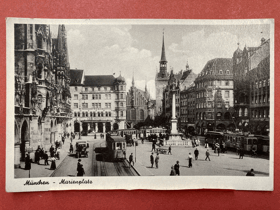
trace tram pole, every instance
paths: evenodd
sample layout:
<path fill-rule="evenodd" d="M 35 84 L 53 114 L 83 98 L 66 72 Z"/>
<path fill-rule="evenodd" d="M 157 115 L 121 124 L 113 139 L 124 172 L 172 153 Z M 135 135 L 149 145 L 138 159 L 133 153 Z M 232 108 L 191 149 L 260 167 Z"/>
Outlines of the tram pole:
<path fill-rule="evenodd" d="M 135 164 L 136 162 L 136 142 L 134 142 L 135 150 Z"/>

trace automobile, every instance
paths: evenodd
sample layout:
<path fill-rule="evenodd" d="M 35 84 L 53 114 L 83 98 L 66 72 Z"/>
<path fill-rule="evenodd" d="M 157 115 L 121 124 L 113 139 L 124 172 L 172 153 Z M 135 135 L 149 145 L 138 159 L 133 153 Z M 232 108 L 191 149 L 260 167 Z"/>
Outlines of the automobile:
<path fill-rule="evenodd" d="M 86 157 L 88 157 L 88 153 L 87 149 L 89 146 L 88 142 L 86 141 L 80 141 L 76 142 L 76 158 L 79 158 L 83 156 Z"/>

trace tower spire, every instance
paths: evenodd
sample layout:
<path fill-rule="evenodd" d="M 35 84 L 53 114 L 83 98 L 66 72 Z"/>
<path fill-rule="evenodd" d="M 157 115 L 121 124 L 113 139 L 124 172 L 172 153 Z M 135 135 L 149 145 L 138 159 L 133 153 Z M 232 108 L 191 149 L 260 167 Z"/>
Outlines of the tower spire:
<path fill-rule="evenodd" d="M 133 88 L 135 84 L 134 79 L 134 71 L 133 71 L 132 84 Z"/>
<path fill-rule="evenodd" d="M 167 62 L 165 53 L 165 49 L 164 38 L 164 29 L 163 32 L 163 37 L 162 48 L 161 61 L 162 63 L 163 61 Z"/>
<path fill-rule="evenodd" d="M 147 81 L 145 77 L 145 91 L 147 94 Z"/>

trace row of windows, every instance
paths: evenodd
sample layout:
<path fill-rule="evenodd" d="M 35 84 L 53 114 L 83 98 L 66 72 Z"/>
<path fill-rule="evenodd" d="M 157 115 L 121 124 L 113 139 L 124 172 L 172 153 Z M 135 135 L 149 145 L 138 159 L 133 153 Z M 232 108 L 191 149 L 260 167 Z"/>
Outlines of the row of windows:
<path fill-rule="evenodd" d="M 254 96 L 253 94 L 251 102 L 253 104 L 259 104 L 263 103 L 270 102 L 270 95 L 267 95 L 263 94 L 265 95 Z"/>
<path fill-rule="evenodd" d="M 93 117 L 111 117 L 111 112 L 103 112 L 105 113 L 101 112 L 96 112 L 98 113 L 92 112 L 87 113 L 89 112 L 80 112 L 82 113 L 78 112 L 74 112 L 74 117 L 90 117 L 88 116 Z"/>
<path fill-rule="evenodd" d="M 92 112 L 74 112 L 74 117 L 109 117 L 113 116 L 111 114 L 111 112 L 96 112 L 98 113 Z M 117 111 L 117 116 L 123 117 L 124 115 L 124 111 L 119 111 L 118 113 Z"/>
<path fill-rule="evenodd" d="M 265 110 L 267 109 L 262 109 L 260 110 L 252 110 L 252 118 L 263 118 L 270 117 L 269 113 L 269 109 Z"/>
<path fill-rule="evenodd" d="M 212 112 L 205 112 L 201 113 L 196 113 L 196 118 L 197 120 L 201 119 L 199 120 L 210 119 L 214 119 L 214 113 Z M 216 119 L 220 119 L 224 118 L 224 119 L 228 120 L 232 118 L 231 114 L 228 112 L 224 113 L 224 114 L 221 112 L 217 112 L 216 115 Z"/>
<path fill-rule="evenodd" d="M 213 85 L 220 86 L 227 86 L 232 85 L 233 82 L 232 81 L 224 80 L 226 81 L 222 80 L 214 80 L 216 81 L 211 80 L 211 81 L 200 82 L 196 84 L 196 88 L 200 88 L 208 86 L 215 86 Z"/>
<path fill-rule="evenodd" d="M 206 91 L 197 93 L 197 98 L 212 97 L 213 97 L 213 92 L 212 91 L 204 92 Z M 225 91 L 225 98 L 229 98 L 229 91 Z M 222 96 L 222 95 L 221 91 L 217 91 L 217 96 Z"/>
<path fill-rule="evenodd" d="M 92 94 L 92 99 L 94 100 L 103 99 L 103 97 L 101 97 L 101 94 Z M 89 96 L 88 98 L 89 95 L 87 94 L 83 94 L 82 96 L 82 100 L 88 100 Z M 111 98 L 111 94 L 106 94 L 104 95 L 106 100 L 110 100 Z M 115 94 L 117 95 L 117 99 L 124 99 L 124 95 L 122 94 Z M 78 100 L 78 94 L 74 94 L 74 100 Z"/>
<path fill-rule="evenodd" d="M 96 91 L 112 91 L 113 89 L 113 87 L 85 87 L 81 90 L 85 92 Z M 115 89 L 117 90 L 121 90 L 121 91 L 125 90 L 125 86 L 116 86 Z M 75 87 L 75 91 L 78 91 L 78 87 Z"/>
<path fill-rule="evenodd" d="M 251 84 L 252 89 L 256 88 L 269 87 L 270 85 L 270 79 L 266 80 L 262 80 L 253 82 Z"/>
<path fill-rule="evenodd" d="M 101 108 L 101 103 L 92 103 L 92 108 L 99 109 L 97 108 Z M 88 103 L 82 103 L 82 108 L 89 108 L 88 105 Z M 105 108 L 111 108 L 111 103 L 105 103 Z M 74 108 L 79 108 L 78 105 L 78 103 L 74 103 Z"/>
<path fill-rule="evenodd" d="M 191 102 L 187 101 L 181 101 L 181 105 L 184 106 L 194 106 L 195 105 L 195 101 L 189 101 Z"/>
<path fill-rule="evenodd" d="M 212 75 L 216 72 L 211 70 L 210 71 L 202 72 L 198 75 L 198 77 L 201 76 L 208 75 Z M 218 70 L 216 73 L 221 75 L 226 74 L 226 75 L 230 75 L 230 71 L 228 70 L 222 71 L 224 70 Z"/>
<path fill-rule="evenodd" d="M 214 102 L 209 102 L 205 103 L 198 103 L 196 104 L 196 108 L 214 108 L 215 106 L 214 107 Z M 219 101 L 216 103 L 216 107 L 218 108 L 222 108 L 222 103 L 223 102 Z M 225 106 L 225 108 L 228 108 L 229 106 L 229 101 L 225 101 L 227 102 L 224 102 Z"/>

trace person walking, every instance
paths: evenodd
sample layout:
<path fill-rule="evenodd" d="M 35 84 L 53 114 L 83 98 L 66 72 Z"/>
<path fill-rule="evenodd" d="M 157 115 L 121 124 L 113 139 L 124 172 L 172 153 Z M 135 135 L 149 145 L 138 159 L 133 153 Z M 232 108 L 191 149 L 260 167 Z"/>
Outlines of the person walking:
<path fill-rule="evenodd" d="M 62 140 L 63 146 L 65 141 L 65 136 L 62 136 Z"/>
<path fill-rule="evenodd" d="M 56 151 L 56 156 L 59 161 L 60 159 L 60 148 L 58 147 Z"/>
<path fill-rule="evenodd" d="M 45 165 L 49 165 L 48 160 L 48 156 L 47 151 L 45 151 L 44 156 L 45 157 L 43 157 L 45 161 Z"/>
<path fill-rule="evenodd" d="M 40 165 L 40 161 L 39 163 L 40 159 L 38 148 L 35 152 L 35 164 L 36 162 L 39 166 Z"/>
<path fill-rule="evenodd" d="M 239 154 L 239 159 L 243 159 L 244 155 L 244 150 L 242 149 L 240 149 Z"/>
<path fill-rule="evenodd" d="M 208 148 L 208 141 L 206 137 L 205 140 L 205 148 Z"/>
<path fill-rule="evenodd" d="M 134 167 L 133 154 L 133 153 L 131 153 L 131 155 L 129 157 L 129 165 L 131 168 L 131 164 L 132 162 Z"/>
<path fill-rule="evenodd" d="M 154 157 L 152 152 L 150 156 L 151 168 L 153 168 L 154 161 Z"/>
<path fill-rule="evenodd" d="M 208 149 L 207 148 L 206 155 L 206 159 L 205 160 L 209 159 L 210 162 L 210 153 Z"/>
<path fill-rule="evenodd" d="M 175 169 L 174 171 L 174 166 L 171 166 L 171 169 L 170 176 L 175 176 L 176 174 Z"/>
<path fill-rule="evenodd" d="M 51 159 L 51 165 L 50 170 L 55 170 L 56 168 L 56 161 L 55 157 L 51 157 L 50 161 Z"/>
<path fill-rule="evenodd" d="M 188 157 L 189 163 L 189 168 L 193 167 L 192 166 L 192 156 L 190 152 Z"/>
<path fill-rule="evenodd" d="M 217 149 L 218 157 L 220 153 L 220 147 L 218 147 Z"/>
<path fill-rule="evenodd" d="M 52 144 L 49 151 L 52 158 L 53 156 L 54 158 L 55 151 L 53 150 L 55 150 Z"/>
<path fill-rule="evenodd" d="M 157 169 L 158 167 L 159 159 L 159 155 L 158 153 L 155 159 L 155 163 Z"/>
<path fill-rule="evenodd" d="M 123 150 L 123 156 L 125 160 L 126 158 L 126 152 L 127 151 Z"/>
<path fill-rule="evenodd" d="M 83 166 L 83 164 L 80 164 L 80 166 L 78 170 L 77 176 L 83 176 L 85 173 Z"/>
<path fill-rule="evenodd" d="M 248 172 L 247 172 L 246 176 L 255 176 L 254 169 L 252 169 Z"/>
<path fill-rule="evenodd" d="M 155 142 L 153 140 L 152 147 L 152 152 L 155 151 Z"/>
<path fill-rule="evenodd" d="M 71 142 L 70 145 L 70 150 L 69 148 L 70 153 L 73 153 L 73 146 Z"/>
<path fill-rule="evenodd" d="M 180 176 L 180 172 L 179 168 L 180 168 L 179 162 L 178 160 L 174 166 L 174 168 L 176 175 Z"/>
<path fill-rule="evenodd" d="M 172 156 L 171 149 L 171 144 L 168 149 L 168 154 L 171 154 Z"/>
<path fill-rule="evenodd" d="M 77 166 L 77 172 L 79 172 L 79 170 L 82 164 L 81 161 L 81 159 L 78 159 Z"/>
<path fill-rule="evenodd" d="M 31 168 L 31 160 L 29 154 L 26 154 L 25 161 L 25 170 L 30 170 Z"/>
<path fill-rule="evenodd" d="M 195 158 L 195 160 L 199 160 L 198 159 L 199 152 L 197 148 L 196 148 L 194 152 Z"/>

